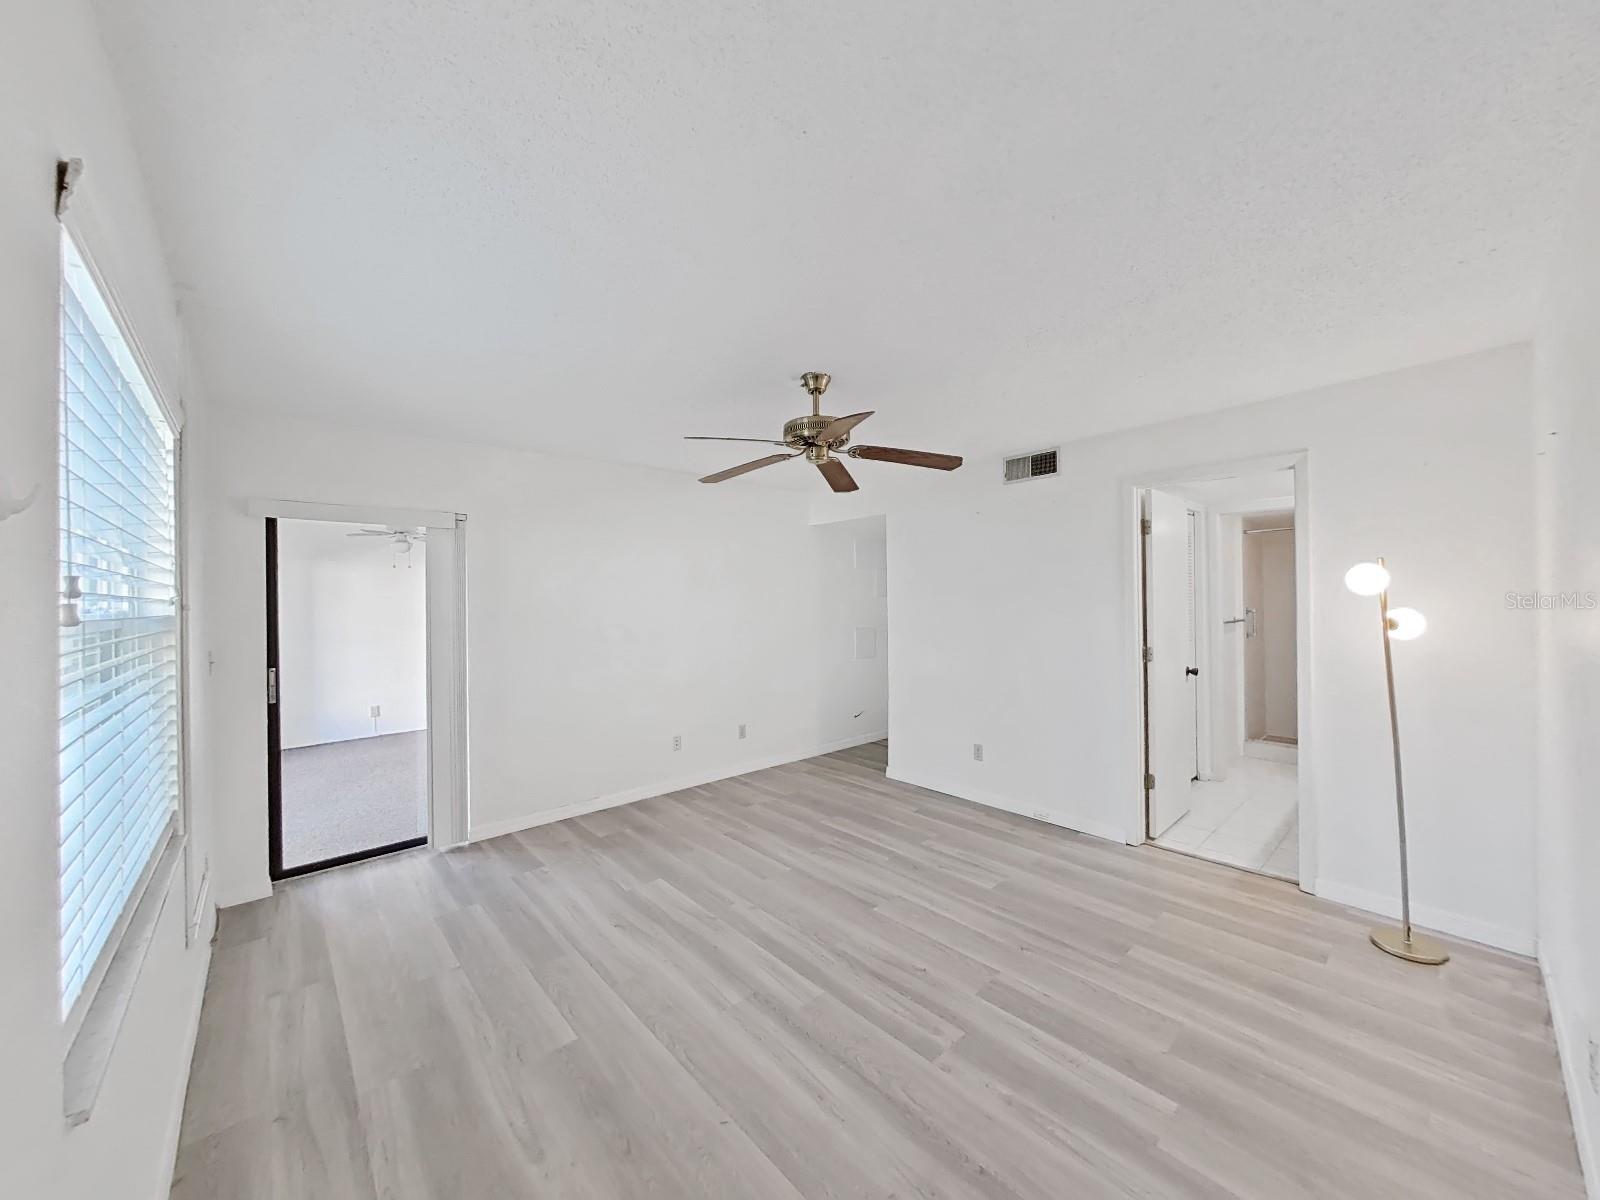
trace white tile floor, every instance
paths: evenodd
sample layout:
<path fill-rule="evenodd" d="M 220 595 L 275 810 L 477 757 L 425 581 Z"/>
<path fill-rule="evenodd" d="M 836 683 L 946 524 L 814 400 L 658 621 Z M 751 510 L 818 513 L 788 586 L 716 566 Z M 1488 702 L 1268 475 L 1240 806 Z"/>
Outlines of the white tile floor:
<path fill-rule="evenodd" d="M 1231 766 L 1224 781 L 1194 781 L 1190 812 L 1154 841 L 1158 845 L 1191 853 L 1208 859 L 1294 880 L 1298 872 L 1297 765 L 1244 757 Z"/>

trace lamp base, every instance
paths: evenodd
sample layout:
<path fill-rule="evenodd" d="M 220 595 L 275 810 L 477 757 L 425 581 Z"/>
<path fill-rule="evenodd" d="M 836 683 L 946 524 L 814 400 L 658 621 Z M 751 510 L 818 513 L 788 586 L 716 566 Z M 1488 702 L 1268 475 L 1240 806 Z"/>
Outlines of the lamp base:
<path fill-rule="evenodd" d="M 1450 956 L 1443 944 L 1435 940 L 1413 932 L 1410 941 L 1406 940 L 1403 929 L 1385 926 L 1372 928 L 1369 936 L 1373 945 L 1387 953 L 1410 962 L 1428 965 L 1439 965 L 1448 961 Z"/>

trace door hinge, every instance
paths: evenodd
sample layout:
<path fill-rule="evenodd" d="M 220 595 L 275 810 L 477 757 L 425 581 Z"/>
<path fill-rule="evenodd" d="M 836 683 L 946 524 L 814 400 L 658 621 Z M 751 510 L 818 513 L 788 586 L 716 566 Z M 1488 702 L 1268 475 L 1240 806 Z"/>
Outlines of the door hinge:
<path fill-rule="evenodd" d="M 1144 777 L 1144 787 L 1147 792 L 1155 789 L 1156 783 L 1154 774 L 1147 772 Z"/>
<path fill-rule="evenodd" d="M 1147 535 L 1152 532 L 1152 522 L 1150 518 L 1141 518 L 1141 532 Z"/>
<path fill-rule="evenodd" d="M 1151 647 L 1145 646 L 1142 650 L 1142 659 L 1144 663 L 1151 663 L 1153 660 L 1153 651 Z"/>
<path fill-rule="evenodd" d="M 267 701 L 269 705 L 276 704 L 278 700 L 278 669 L 270 666 L 267 671 Z"/>

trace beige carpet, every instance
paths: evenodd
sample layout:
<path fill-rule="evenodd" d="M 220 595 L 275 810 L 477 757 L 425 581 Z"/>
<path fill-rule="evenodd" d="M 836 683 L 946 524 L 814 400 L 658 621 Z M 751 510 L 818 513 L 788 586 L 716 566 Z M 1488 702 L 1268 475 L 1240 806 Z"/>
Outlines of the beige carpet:
<path fill-rule="evenodd" d="M 414 731 L 285 750 L 282 755 L 283 865 L 290 868 L 406 840 L 426 832 L 421 816 L 427 789 L 427 731 Z"/>

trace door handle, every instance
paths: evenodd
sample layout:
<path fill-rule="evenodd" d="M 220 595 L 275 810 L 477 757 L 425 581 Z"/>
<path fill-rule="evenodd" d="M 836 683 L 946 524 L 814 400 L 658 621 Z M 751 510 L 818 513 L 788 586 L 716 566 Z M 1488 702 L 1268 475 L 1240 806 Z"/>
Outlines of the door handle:
<path fill-rule="evenodd" d="M 1194 667 L 1187 667 L 1185 671 L 1186 676 L 1191 676 L 1196 677 L 1200 674 L 1198 668 Z"/>

